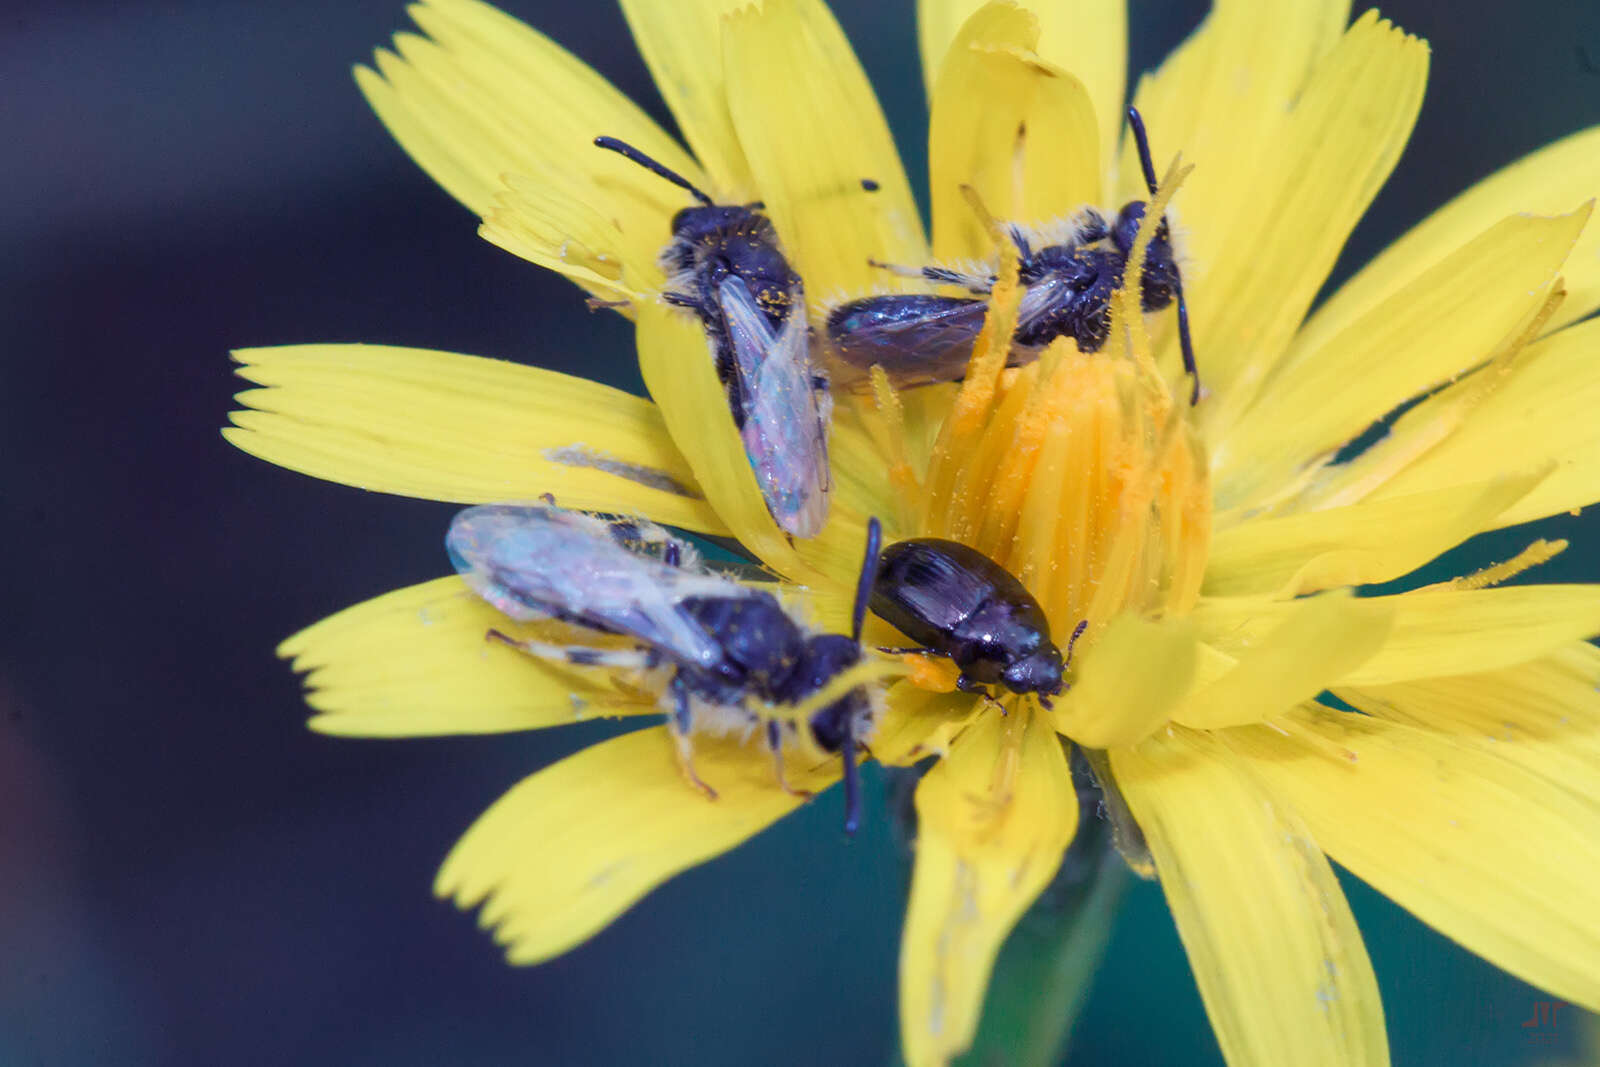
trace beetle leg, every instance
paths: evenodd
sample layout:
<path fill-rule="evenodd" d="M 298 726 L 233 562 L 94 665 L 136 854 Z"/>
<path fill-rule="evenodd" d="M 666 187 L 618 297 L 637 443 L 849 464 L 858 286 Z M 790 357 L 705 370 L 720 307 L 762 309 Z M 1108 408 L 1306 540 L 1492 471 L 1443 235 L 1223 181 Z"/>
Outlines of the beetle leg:
<path fill-rule="evenodd" d="M 956 683 L 956 689 L 961 692 L 979 696 L 990 706 L 998 709 L 1002 715 L 1008 714 L 1008 708 L 993 696 L 986 684 L 973 680 L 964 673 L 958 676 Z"/>
<path fill-rule="evenodd" d="M 944 651 L 920 646 L 904 647 L 891 647 L 877 646 L 877 651 L 890 655 L 901 655 L 916 654 L 934 657 L 950 657 L 951 653 Z"/>

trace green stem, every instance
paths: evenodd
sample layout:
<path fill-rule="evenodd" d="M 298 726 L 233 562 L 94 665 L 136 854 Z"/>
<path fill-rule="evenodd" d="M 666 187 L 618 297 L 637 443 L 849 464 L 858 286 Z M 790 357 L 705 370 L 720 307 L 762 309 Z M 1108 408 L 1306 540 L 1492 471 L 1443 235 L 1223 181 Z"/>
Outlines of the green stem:
<path fill-rule="evenodd" d="M 1065 887 L 1059 896 L 1050 890 L 1020 922 L 1002 949 L 989 988 L 982 1021 L 973 1048 L 957 1062 L 972 1067 L 1002 1064 L 1020 1067 L 1048 1067 L 1060 1063 L 1074 1022 L 1084 1002 L 1102 958 L 1129 874 L 1123 861 L 1105 839 L 1095 844 L 1095 857 L 1075 857 L 1095 864 L 1092 875 L 1079 884 Z"/>

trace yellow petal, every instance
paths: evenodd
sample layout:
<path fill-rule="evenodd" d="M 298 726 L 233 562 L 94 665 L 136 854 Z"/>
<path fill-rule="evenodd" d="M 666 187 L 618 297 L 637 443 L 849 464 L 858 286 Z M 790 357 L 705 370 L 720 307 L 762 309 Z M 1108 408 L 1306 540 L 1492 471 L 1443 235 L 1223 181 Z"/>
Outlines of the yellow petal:
<path fill-rule="evenodd" d="M 1108 171 L 1116 148 L 1115 132 L 1121 128 L 1126 74 L 1127 44 L 1127 16 L 1125 0 L 1031 0 L 1024 6 L 1036 16 L 1041 30 L 1036 50 L 1048 63 L 1075 76 L 1087 90 L 1103 143 L 1092 157 L 1103 173 Z M 917 17 L 926 88 L 930 101 L 949 47 L 968 18 L 984 4 L 984 0 L 919 0 Z"/>
<path fill-rule="evenodd" d="M 1600 1009 L 1600 908 L 1595 907 L 1600 875 L 1600 810 L 1511 762 L 1490 756 L 1451 737 L 1358 715 L 1309 708 L 1295 715 L 1289 736 L 1260 726 L 1227 733 L 1229 745 L 1248 759 L 1252 770 L 1296 807 L 1319 844 L 1333 859 L 1466 948 L 1538 987 L 1592 1010 Z"/>
<path fill-rule="evenodd" d="M 541 267 L 560 273 L 603 301 L 631 301 L 661 288 L 665 277 L 655 258 L 667 238 L 667 223 L 663 220 L 654 241 L 623 241 L 613 220 L 591 202 L 593 193 L 582 199 L 561 184 L 519 175 L 509 175 L 478 232 L 490 242 Z M 615 309 L 630 318 L 634 315 L 631 305 Z"/>
<path fill-rule="evenodd" d="M 1554 217 L 1514 216 L 1503 220 L 1425 272 L 1335 335 L 1296 341 L 1255 404 L 1218 444 L 1214 457 L 1219 499 L 1226 504 L 1245 503 L 1284 484 L 1305 464 L 1325 458 L 1400 403 L 1489 360 L 1504 339 L 1517 333 L 1544 305 L 1590 212 L 1589 204 L 1572 214 Z"/>
<path fill-rule="evenodd" d="M 887 766 L 909 766 L 929 757 L 946 755 L 957 735 L 965 729 L 983 706 L 974 696 L 967 694 L 924 690 L 902 680 L 890 687 L 886 695 L 886 711 L 870 743 L 873 759 Z"/>
<path fill-rule="evenodd" d="M 900 504 L 884 452 L 874 440 L 861 418 L 864 407 L 836 391 L 830 440 L 831 476 L 836 500 L 851 510 L 866 515 L 878 515 L 883 522 L 886 542 L 911 534 L 898 528 L 897 511 Z"/>
<path fill-rule="evenodd" d="M 1159 169 L 1177 151 L 1197 168 L 1186 182 L 1177 209 L 1190 231 L 1184 246 L 1192 251 L 1196 281 L 1204 267 L 1232 239 L 1228 228 L 1237 224 L 1255 230 L 1247 205 L 1262 192 L 1258 183 L 1262 163 L 1283 149 L 1272 138 L 1306 85 L 1316 62 L 1338 42 L 1348 20 L 1349 0 L 1324 0 L 1287 4 L 1261 4 L 1243 0 L 1217 0 L 1201 26 L 1154 71 L 1140 79 L 1134 97 L 1149 130 Z M 1119 171 L 1121 199 L 1148 197 L 1131 144 L 1124 144 Z"/>
<path fill-rule="evenodd" d="M 560 725 L 600 716 L 658 712 L 654 694 L 614 686 L 608 672 L 557 667 L 485 639 L 490 627 L 514 637 L 535 636 L 540 627 L 509 621 L 468 589 L 459 578 L 449 577 L 401 589 L 345 609 L 284 641 L 277 652 L 306 674 L 307 702 L 317 711 L 310 728 L 327 734 L 380 737 L 495 733 Z"/>
<path fill-rule="evenodd" d="M 1085 206 L 1100 203 L 1098 139 L 1093 104 L 1082 84 L 1069 73 L 1039 57 L 1034 51 L 1039 35 L 1037 20 L 1026 10 L 995 0 L 982 8 L 960 29 L 932 95 L 929 158 L 935 258 L 946 261 L 991 255 L 993 248 L 984 220 L 977 218 L 961 189 L 968 184 L 978 191 L 986 207 L 1004 219 L 1040 223 L 1067 216 Z"/>
<path fill-rule="evenodd" d="M 839 26 L 821 0 L 769 0 L 759 9 L 746 7 L 725 22 L 724 59 L 732 117 L 757 187 L 796 270 L 804 277 L 813 306 L 843 292 L 865 290 L 888 280 L 868 265 L 868 258 L 918 265 L 927 258 L 920 219 L 893 141 L 868 81 Z M 876 192 L 863 191 L 863 178 L 880 184 Z"/>
<path fill-rule="evenodd" d="M 499 184 L 498 172 L 481 162 L 451 134 L 447 119 L 432 111 L 417 108 L 387 81 L 370 68 L 358 65 L 352 68 L 356 84 L 379 119 L 409 156 L 450 195 L 475 213 L 487 211 L 492 204 Z"/>
<path fill-rule="evenodd" d="M 1349 234 L 1398 159 L 1419 110 L 1428 66 L 1427 47 L 1369 12 L 1318 62 L 1301 90 L 1299 83 L 1342 5 L 1242 5 L 1218 23 L 1210 61 L 1198 50 L 1196 72 L 1173 83 L 1173 90 L 1189 85 L 1191 94 L 1163 102 L 1163 111 L 1176 109 L 1187 116 L 1170 126 L 1155 114 L 1146 116 L 1158 159 L 1179 150 L 1197 168 L 1175 201 L 1180 246 L 1186 253 L 1185 285 L 1202 379 L 1214 395 L 1204 417 L 1217 431 L 1228 426 L 1285 349 Z M 1252 24 L 1223 34 L 1237 20 Z M 1183 136 L 1192 127 L 1197 142 Z"/>
<path fill-rule="evenodd" d="M 1176 721 L 1198 729 L 1214 729 L 1260 721 L 1310 699 L 1338 680 L 1347 677 L 1385 644 L 1393 616 L 1389 606 L 1335 593 L 1294 601 L 1283 622 L 1258 642 L 1240 651 L 1237 663 L 1229 672 L 1193 691 L 1172 714 Z"/>
<path fill-rule="evenodd" d="M 1470 537 L 1494 525 L 1495 519 L 1549 475 L 1553 464 L 1530 472 L 1319 511 L 1253 519 L 1223 529 L 1213 535 L 1203 590 L 1209 596 L 1234 596 L 1261 593 L 1292 596 L 1338 586 L 1380 583 L 1402 577 Z"/>
<path fill-rule="evenodd" d="M 479 921 L 506 947 L 512 964 L 534 964 L 567 951 L 589 938 L 669 877 L 735 847 L 797 807 L 801 800 L 777 787 L 770 764 L 756 749 L 723 742 L 696 742 L 694 768 L 720 795 L 713 801 L 685 780 L 665 727 L 655 727 L 601 742 L 523 780 L 479 818 L 446 858 L 435 883 L 435 892 L 465 909 L 484 903 Z M 800 787 L 826 786 L 828 777 L 790 771 L 791 782 Z"/>
<path fill-rule="evenodd" d="M 1600 802 L 1600 651 L 1588 643 L 1571 645 L 1532 661 L 1497 670 L 1359 688 L 1338 687 L 1336 695 L 1371 715 L 1443 733 L 1462 743 L 1520 765 L 1541 778 L 1563 786 L 1592 803 Z"/>
<path fill-rule="evenodd" d="M 1600 320 L 1570 326 L 1526 349 L 1506 371 L 1472 376 L 1417 405 L 1398 420 L 1387 437 L 1350 464 L 1334 469 L 1313 492 L 1310 502 L 1363 496 L 1380 499 L 1477 481 L 1497 471 L 1525 469 L 1541 462 L 1555 462 L 1555 472 L 1495 520 L 1495 527 L 1521 523 L 1600 500 L 1600 421 L 1593 416 L 1600 407 L 1600 376 L 1594 373 L 1595 353 L 1600 350 Z"/>
<path fill-rule="evenodd" d="M 918 834 L 915 863 L 900 960 L 900 1000 L 903 1051 L 909 1067 L 942 1064 L 971 1045 L 995 956 L 1012 926 L 1053 877 L 1075 832 L 1078 818 L 1076 796 L 1061 744 L 1045 720 L 1022 707 L 1005 716 L 989 710 L 953 744 L 951 753 L 924 776 L 916 791 Z"/>
<path fill-rule="evenodd" d="M 729 114 L 721 51 L 723 16 L 743 5 L 745 0 L 620 0 L 624 15 L 655 82 L 695 155 L 720 187 L 727 189 L 747 189 L 750 184 L 749 171 Z"/>
<path fill-rule="evenodd" d="M 1531 660 L 1574 640 L 1600 632 L 1600 586 L 1569 584 L 1520 586 L 1467 590 L 1444 589 L 1362 599 L 1363 606 L 1393 610 L 1393 624 L 1381 649 L 1341 679 L 1346 685 L 1372 685 L 1500 668 Z M 1262 639 L 1296 609 L 1289 603 L 1243 598 L 1202 600 L 1192 615 L 1202 640 L 1234 656 Z"/>
<path fill-rule="evenodd" d="M 670 525 L 718 535 L 728 529 L 700 494 L 684 458 L 673 445 L 659 411 L 647 401 L 591 381 L 514 363 L 426 350 L 370 345 L 298 345 L 236 351 L 240 375 L 267 388 L 241 392 L 236 398 L 252 410 L 234 412 L 224 436 L 241 450 L 297 471 L 371 490 L 460 503 L 531 501 L 548 492 L 563 506 L 639 514 Z"/>
<path fill-rule="evenodd" d="M 1600 190 L 1600 126 L 1569 136 L 1527 156 L 1472 186 L 1394 243 L 1343 285 L 1312 317 L 1305 330 L 1308 339 L 1333 336 L 1490 223 L 1510 213 L 1555 214 L 1574 210 Z M 1567 297 L 1549 325 L 1549 329 L 1581 318 L 1600 305 L 1600 227 L 1589 227 L 1571 254 L 1565 274 Z"/>
<path fill-rule="evenodd" d="M 666 242 L 669 215 L 686 200 L 685 194 L 636 165 L 592 144 L 598 134 L 624 139 L 696 183 L 705 181 L 694 161 L 643 112 L 591 68 L 525 24 L 479 0 L 432 0 L 411 6 L 412 15 L 433 40 L 403 33 L 395 40 L 403 58 L 381 50 L 376 56 L 381 77 L 358 67 L 358 83 L 386 125 L 417 162 L 478 216 L 489 215 L 505 174 L 529 175 L 592 207 L 614 223 L 614 239 L 629 258 L 648 259 Z"/>
<path fill-rule="evenodd" d="M 1343 892 L 1319 846 L 1292 808 L 1276 800 L 1223 745 L 1204 735 L 1174 731 L 1110 755 L 1117 782 L 1147 841 L 1215 1033 L 1230 1067 L 1388 1064 L 1382 1005 L 1371 965 Z"/>
<path fill-rule="evenodd" d="M 1084 654 L 1077 680 L 1059 702 L 1054 716 L 1058 730 L 1086 747 L 1099 749 L 1135 743 L 1164 724 L 1194 684 L 1198 651 L 1195 628 L 1185 619 L 1145 620 L 1129 613 L 1115 618 Z"/>

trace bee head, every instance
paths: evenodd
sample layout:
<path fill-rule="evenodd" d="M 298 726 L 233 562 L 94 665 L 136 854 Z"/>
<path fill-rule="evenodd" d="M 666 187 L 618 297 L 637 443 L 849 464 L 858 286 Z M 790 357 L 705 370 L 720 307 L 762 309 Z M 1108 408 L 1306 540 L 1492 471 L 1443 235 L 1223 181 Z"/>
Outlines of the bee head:
<path fill-rule="evenodd" d="M 810 637 L 808 641 L 794 700 L 799 700 L 825 685 L 840 673 L 860 662 L 861 655 L 859 643 L 844 635 L 829 634 Z M 810 721 L 811 730 L 819 747 L 828 752 L 839 752 L 848 737 L 857 735 L 856 721 L 863 708 L 870 706 L 862 690 L 856 690 L 813 714 Z"/>
<path fill-rule="evenodd" d="M 696 244 L 709 245 L 723 243 L 738 235 L 745 234 L 770 242 L 775 241 L 775 231 L 770 221 L 756 209 L 759 205 L 713 205 L 688 206 L 675 213 L 671 222 L 671 231 L 676 238 Z"/>
<path fill-rule="evenodd" d="M 1141 304 L 1144 311 L 1156 311 L 1169 306 L 1176 298 L 1181 282 L 1170 239 L 1170 231 L 1164 218 L 1158 227 L 1147 249 L 1141 277 Z M 1130 253 L 1145 214 L 1146 205 L 1145 201 L 1131 201 L 1123 207 L 1113 228 L 1113 242 L 1124 257 Z"/>

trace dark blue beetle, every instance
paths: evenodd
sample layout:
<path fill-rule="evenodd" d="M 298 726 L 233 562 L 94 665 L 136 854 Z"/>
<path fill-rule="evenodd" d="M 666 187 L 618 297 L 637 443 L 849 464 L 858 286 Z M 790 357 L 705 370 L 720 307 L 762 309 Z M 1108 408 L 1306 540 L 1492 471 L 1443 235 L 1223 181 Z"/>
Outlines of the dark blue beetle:
<path fill-rule="evenodd" d="M 919 647 L 882 650 L 894 653 L 920 653 L 949 657 L 961 671 L 956 686 L 965 692 L 985 692 L 987 686 L 998 685 L 1016 694 L 1035 693 L 1048 708 L 1049 698 L 1062 690 L 1066 663 L 1051 637 L 1049 622 L 1041 606 L 1016 577 L 982 552 L 959 542 L 935 538 L 917 538 L 896 542 L 883 550 L 869 603 L 872 611 L 917 643 Z M 1085 627 L 1081 622 L 1068 645 L 1068 662 L 1072 645 Z"/>
<path fill-rule="evenodd" d="M 536 657 L 557 662 L 639 671 L 671 666 L 664 700 L 688 775 L 713 798 L 716 793 L 693 773 L 689 740 L 695 732 L 740 733 L 763 724 L 779 782 L 788 790 L 782 767 L 783 741 L 796 725 L 748 706 L 751 699 L 780 707 L 802 702 L 861 659 L 860 635 L 882 536 L 878 522 L 872 519 L 855 600 L 851 634 L 813 634 L 800 627 L 770 592 L 746 587 L 706 569 L 692 546 L 641 520 L 613 522 L 552 506 L 489 505 L 465 509 L 453 520 L 446 546 L 459 573 L 476 593 L 507 617 L 519 621 L 555 619 L 599 633 L 623 635 L 639 642 L 633 649 L 518 640 L 491 629 L 488 636 Z M 859 784 L 855 750 L 871 733 L 876 712 L 870 693 L 859 687 L 811 715 L 806 723 L 818 747 L 843 758 L 847 832 L 859 823 Z"/>
<path fill-rule="evenodd" d="M 1092 208 L 1079 213 L 1073 232 L 1063 242 L 1035 249 L 1026 231 L 1015 225 L 1006 228 L 1019 253 L 1019 281 L 1024 285 L 1011 356 L 1012 366 L 1031 361 L 1054 339 L 1070 335 L 1083 352 L 1099 351 L 1109 335 L 1111 297 L 1120 286 L 1146 206 L 1145 201 L 1130 201 L 1111 222 Z M 845 363 L 862 370 L 880 364 L 893 382 L 902 386 L 960 379 L 987 314 L 986 299 L 908 293 L 862 298 L 834 307 L 827 318 L 827 334 L 834 353 Z M 1141 275 L 1142 310 L 1158 311 L 1176 302 L 1184 368 L 1195 378 L 1190 403 L 1198 401 L 1199 385 L 1181 279 L 1165 217 L 1147 248 Z M 873 264 L 941 284 L 961 285 L 976 294 L 989 294 L 997 280 L 994 275 L 971 275 L 941 267 L 903 268 Z M 1153 197 L 1157 183 L 1145 128 L 1136 108 L 1127 112 L 1147 186 Z"/>

